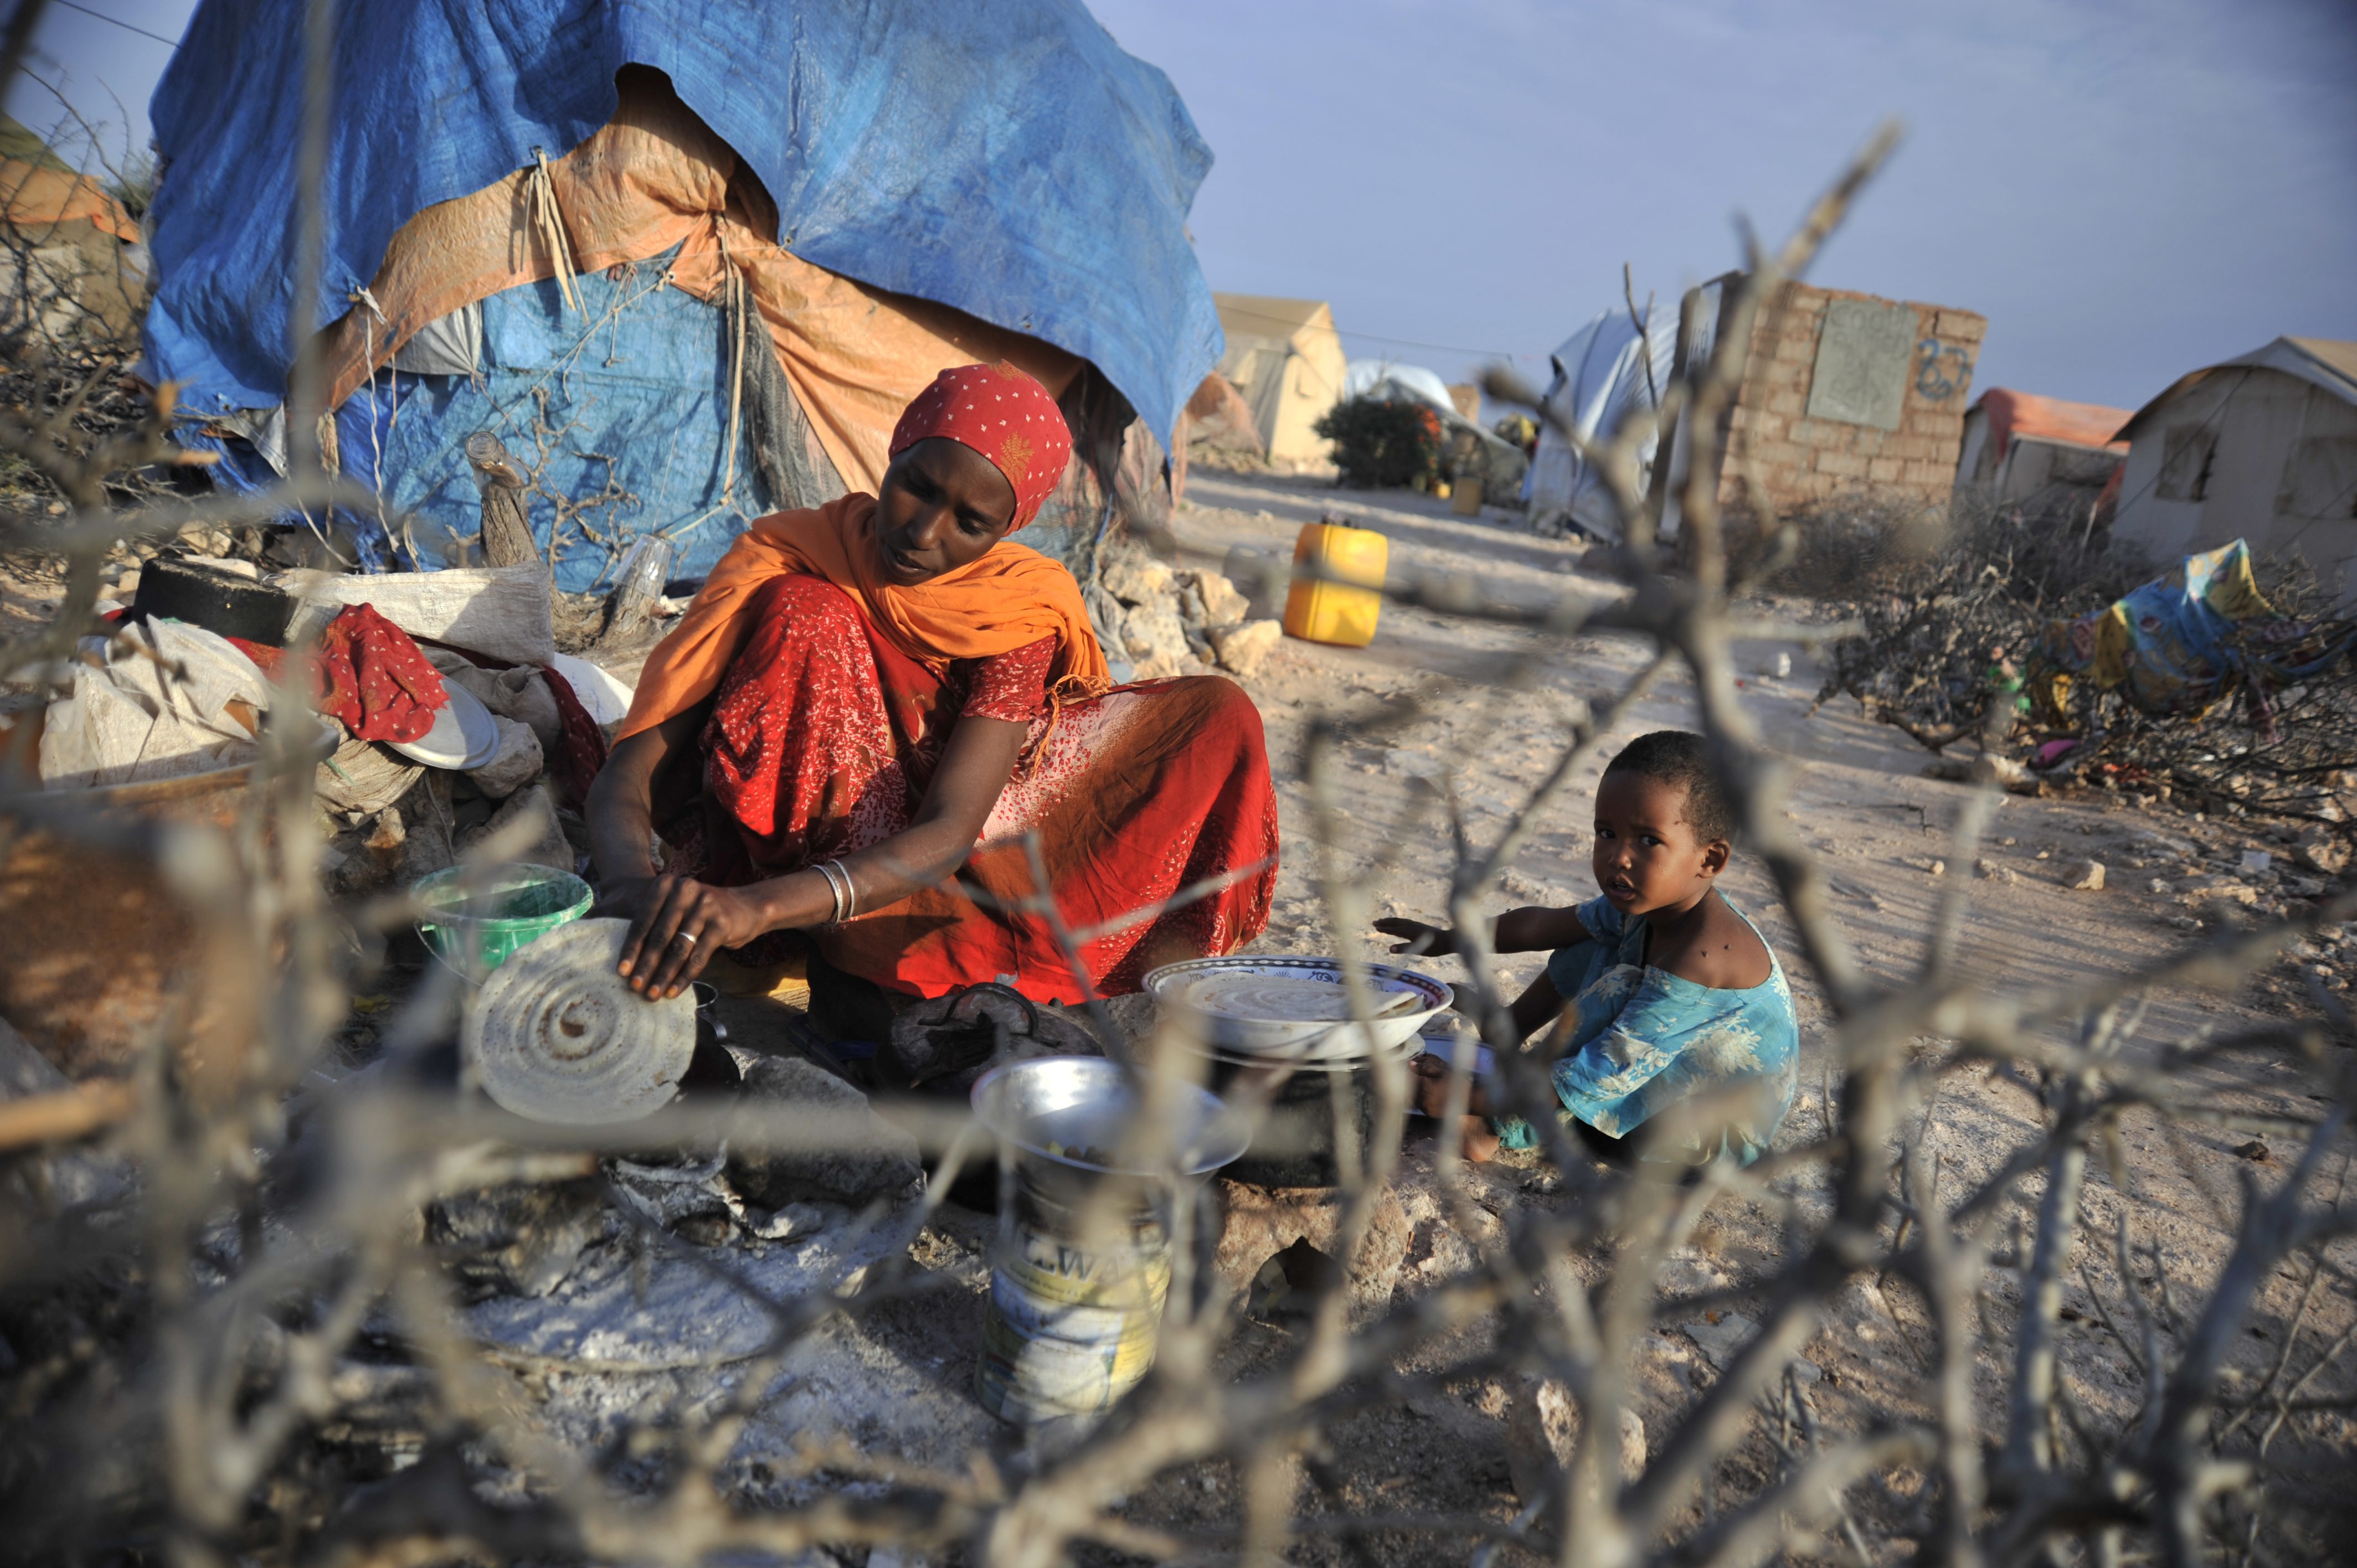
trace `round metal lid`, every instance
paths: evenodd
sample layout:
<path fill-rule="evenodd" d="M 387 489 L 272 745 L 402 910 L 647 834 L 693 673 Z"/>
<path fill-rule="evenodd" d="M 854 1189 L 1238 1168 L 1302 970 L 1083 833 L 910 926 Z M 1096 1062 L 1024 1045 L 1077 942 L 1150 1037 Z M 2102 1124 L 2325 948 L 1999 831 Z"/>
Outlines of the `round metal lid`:
<path fill-rule="evenodd" d="M 462 1021 L 462 1047 L 483 1088 L 496 1104 L 532 1120 L 565 1124 L 602 1124 L 634 1120 L 672 1101 L 695 1049 L 694 997 L 688 990 L 666 1001 L 651 1002 L 633 993 L 615 969 L 629 922 L 607 918 L 569 923 L 522 948 L 490 976 Z"/>

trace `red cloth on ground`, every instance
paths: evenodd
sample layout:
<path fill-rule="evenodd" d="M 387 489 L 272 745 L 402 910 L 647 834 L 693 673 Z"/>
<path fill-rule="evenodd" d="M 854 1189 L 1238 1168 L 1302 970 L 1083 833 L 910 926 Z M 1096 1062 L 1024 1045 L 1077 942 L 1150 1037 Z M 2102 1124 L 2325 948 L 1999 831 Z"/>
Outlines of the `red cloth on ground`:
<path fill-rule="evenodd" d="M 447 705 L 448 697 L 439 675 L 408 634 L 364 603 L 345 607 L 322 629 L 313 687 L 318 711 L 339 719 L 354 736 L 362 740 L 404 742 L 417 740 L 432 727 L 436 711 Z"/>
<path fill-rule="evenodd" d="M 1187 885 L 1266 863 L 1213 896 L 1080 944 L 1090 984 L 1103 995 L 1135 990 L 1149 969 L 1179 959 L 1231 951 L 1265 929 L 1276 875 L 1277 817 L 1259 714 L 1238 686 L 1216 676 L 1153 682 L 1066 704 L 1051 730 L 1045 720 L 1045 669 L 1038 643 L 985 660 L 954 660 L 938 676 L 880 635 L 845 592 L 818 577 L 788 574 L 762 585 L 748 610 L 755 629 L 724 678 L 704 728 L 694 774 L 667 779 L 657 810 L 673 869 L 721 886 L 763 880 L 879 843 L 909 825 L 953 722 L 963 714 L 1034 719 L 1029 754 L 1000 798 L 961 880 L 984 891 L 988 908 L 952 883 L 810 935 L 831 965 L 894 991 L 931 997 L 1005 973 L 1034 997 L 1078 1003 L 1085 993 L 1040 917 L 1006 908 L 1035 891 L 1020 835 L 1036 830 L 1054 898 L 1067 928 L 1082 932 L 1163 901 Z M 763 938 L 745 956 L 764 961 Z"/>

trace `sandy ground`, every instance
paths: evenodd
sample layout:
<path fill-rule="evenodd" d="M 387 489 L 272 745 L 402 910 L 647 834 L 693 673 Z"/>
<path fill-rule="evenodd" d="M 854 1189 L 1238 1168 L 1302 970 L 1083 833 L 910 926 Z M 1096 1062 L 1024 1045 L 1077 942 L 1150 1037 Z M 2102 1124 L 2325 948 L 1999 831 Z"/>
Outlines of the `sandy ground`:
<path fill-rule="evenodd" d="M 1840 702 L 1815 710 L 1818 661 L 1806 645 L 1761 643 L 1742 650 L 1747 697 L 1772 743 L 1795 762 L 1792 821 L 1830 867 L 1841 927 L 1867 974 L 1895 985 L 1918 972 L 1937 901 L 1963 877 L 1973 894 L 1956 969 L 1991 992 L 2032 994 L 2152 962 L 2208 939 L 2180 887 L 2187 876 L 2219 875 L 2280 904 L 2298 885 L 2239 870 L 2246 850 L 2266 848 L 2281 869 L 2287 846 L 2239 827 L 2122 809 L 2108 798 L 2002 800 L 1976 875 L 1947 845 L 1966 788 L 1923 779 L 1921 748 Z M 1406 697 L 1415 715 L 1379 734 L 1363 723 L 1342 746 L 1340 872 L 1364 876 L 1370 912 L 1441 920 L 1451 852 L 1429 781 L 1447 780 L 1476 843 L 1489 843 L 1564 743 L 1567 715 L 1617 690 L 1648 655 L 1635 639 L 1587 636 L 1544 649 L 1514 628 L 1391 606 L 1373 646 L 1351 650 L 1285 640 L 1246 686 L 1264 714 L 1279 789 L 1286 858 L 1265 951 L 1329 953 L 1347 942 L 1383 951 L 1370 931 L 1334 931 L 1313 884 L 1317 840 L 1300 762 L 1309 723 L 1322 714 L 1363 721 Z M 2272 1190 L 2299 1140 L 2267 1130 L 2265 1158 L 2244 1157 L 2251 1121 L 2313 1123 L 2353 1058 L 2335 1046 L 2313 1062 L 2279 1045 L 2179 1071 L 2185 1091 L 2221 1122 L 2167 1125 L 2144 1113 L 2122 1120 L 2118 1167 L 2093 1162 L 2065 1306 L 2065 1386 L 2095 1429 L 2115 1431 L 2133 1414 L 2138 1377 L 2099 1325 L 2127 1313 L 2107 1240 L 2123 1217 L 2145 1279 L 2175 1281 L 2178 1311 L 2198 1314 L 2202 1286 L 2239 1232 L 2246 1187 Z M 942 1458 L 988 1433 L 968 1393 L 985 1275 L 979 1230 L 945 1220 L 914 1251 L 964 1306 L 918 1304 L 830 1328 L 804 1381 L 765 1409 L 744 1455 L 748 1492 L 810 1420 L 837 1419 L 881 1447 Z M 1183 564 L 1219 568 L 1237 548 L 1287 555 L 1299 525 L 1334 511 L 1389 536 L 1394 571 L 1478 572 L 1496 596 L 1524 601 L 1618 590 L 1576 570 L 1582 546 L 1518 532 L 1507 512 L 1461 520 L 1441 500 L 1198 470 L 1174 525 Z M 1369 1401 L 1326 1429 L 1327 1462 L 1303 1472 L 1298 1504 L 1313 1520 L 1425 1511 L 1505 1521 L 1520 1508 L 1506 1465 L 1512 1380 L 1479 1376 L 1405 1402 Z M 1843 1294 L 1804 1362 L 1827 1427 L 1856 1430 L 1879 1411 L 1920 1409 L 1919 1353 L 1932 1337 L 1911 1294 L 1859 1284 Z M 2316 1017 L 2304 969 L 2338 992 L 2357 946 L 2320 940 L 2224 994 L 2166 989 L 2136 1021 L 2127 1052 L 2147 1061 L 2205 1036 Z M 1592 896 L 1586 811 L 1602 758 L 1635 733 L 1694 722 L 1689 691 L 1670 678 L 1624 721 L 1535 832 L 1497 903 L 1574 903 Z M 1918 1120 L 1950 1193 L 1973 1187 L 2040 1132 L 2040 1106 L 2021 1082 L 1968 1068 L 1952 1074 Z M 2304 1262 L 2278 1273 L 2232 1361 L 2254 1380 L 2288 1353 L 2297 1370 L 2357 1318 L 2357 1245 L 2330 1250 L 2303 1316 Z M 1713 1380 L 1744 1320 L 1663 1316 L 1640 1356 L 1640 1408 L 1656 1447 Z M 1824 1008 L 1771 886 L 1756 862 L 1739 860 L 1727 885 L 1783 955 L 1803 1023 L 1803 1090 L 1780 1142 L 1802 1143 L 1822 1132 L 1829 1065 Z M 1683 1292 L 1745 1286 L 1782 1248 L 1783 1219 L 1759 1202 L 1716 1204 L 1670 1282 Z M 550 1424 L 587 1444 L 622 1410 L 657 1393 L 692 1407 L 716 1396 L 728 1377 L 650 1371 L 636 1378 L 554 1376 L 540 1391 Z M 1239 1518 L 1243 1477 L 1224 1460 L 1172 1472 L 1132 1498 L 1133 1518 L 1178 1527 Z M 2325 1412 L 2297 1423 L 2277 1446 L 2314 1472 L 2347 1467 L 2357 1436 L 2343 1414 Z M 1225 1369 L 1238 1374 L 1279 1369 L 1298 1348 L 1298 1327 L 1267 1315 L 1243 1326 Z M 1994 1343 L 1977 1390 L 1995 1427 L 2018 1291 L 1998 1273 L 1985 1303 Z M 1739 1500 L 1766 1479 L 1773 1456 L 1756 1434 L 1725 1462 L 1702 1509 Z M 1511 1162 L 1481 1173 L 1480 1200 L 1494 1211 L 1550 1198 L 1547 1173 Z M 1903 1477 L 1852 1498 L 1876 1553 L 1912 1506 Z M 19 631 L 51 613 L 54 584 L 0 581 L 0 628 Z M 1415 1563 L 1466 1549 L 1389 1529 L 1364 1541 L 1375 1561 Z M 697 1299 L 624 1314 L 658 1340 L 728 1305 Z M 1454 1363 L 1480 1346 L 1480 1328 L 1408 1359 L 1408 1373 Z M 2092 857 L 2107 867 L 2104 891 L 2071 890 L 2064 868 Z M 1346 1561 L 1351 1552 L 1329 1536 L 1296 1542 L 1294 1561 Z M 1806 1180 L 1790 1181 L 1774 1196 L 1804 1218 L 1821 1207 Z M 753 1265 L 795 1274 L 812 1260 L 758 1244 Z M 2342 1133 L 2324 1168 L 2327 1191 L 2347 1173 L 2357 1141 Z M 1503 660 L 1532 653 L 1518 690 L 1491 684 Z M 2348 1395 L 2352 1374 L 2334 1365 L 2307 1392 Z M 1514 983 L 1535 973 L 1541 954 L 1505 962 Z M 1826 613 L 1796 602 L 1776 607 L 1795 619 Z M 1592 1283 L 1607 1265 L 1594 1256 L 1576 1262 Z M 1423 965 L 1450 980 L 1462 973 L 1445 959 Z M 818 1372 L 866 1367 L 839 1384 Z"/>
<path fill-rule="evenodd" d="M 1897 730 L 1865 722 L 1846 699 L 1816 708 L 1819 660 L 1803 643 L 1744 647 L 1746 697 L 1771 743 L 1795 763 L 1790 816 L 1829 866 L 1840 925 L 1867 975 L 1897 985 L 1920 972 L 1936 906 L 1961 875 L 1973 878 L 1955 972 L 1993 993 L 2033 995 L 2154 963 L 2210 938 L 2180 886 L 2202 874 L 2256 885 L 2264 904 L 2281 900 L 2287 846 L 2264 834 L 2171 812 L 2138 812 L 2101 793 L 2071 800 L 2003 797 L 1975 871 L 1949 848 L 1949 832 L 1971 790 L 1921 776 L 1929 757 Z M 1452 850 L 1426 779 L 1448 778 L 1475 843 L 1490 843 L 1564 744 L 1564 718 L 1581 701 L 1599 704 L 1645 662 L 1649 649 L 1630 637 L 1582 637 L 1542 652 L 1523 692 L 1485 683 L 1524 633 L 1393 606 L 1365 650 L 1286 641 L 1247 686 L 1264 713 L 1279 787 L 1286 856 L 1265 951 L 1385 950 L 1371 931 L 1332 931 L 1314 885 L 1316 835 L 1300 763 L 1308 726 L 1318 714 L 1372 714 L 1383 703 L 1415 698 L 1418 715 L 1400 728 L 1343 746 L 1341 869 L 1366 876 L 1371 912 L 1443 921 Z M 1366 495 L 1283 478 L 1197 473 L 1174 526 L 1184 564 L 1217 567 L 1237 548 L 1288 553 L 1298 526 L 1333 511 L 1389 536 L 1393 570 L 1476 571 L 1502 596 L 1616 590 L 1576 570 L 1582 546 L 1513 531 L 1508 513 L 1460 520 L 1445 502 L 1394 492 Z M 2260 1160 L 2235 1154 L 2255 1139 L 2251 1125 L 2177 1123 L 2136 1112 L 2121 1122 L 2121 1168 L 2090 1174 L 2078 1263 L 2126 1322 L 2108 1240 L 2124 1213 L 2133 1246 L 2159 1249 L 2140 1277 L 2175 1281 L 2179 1310 L 2199 1309 L 2206 1282 L 2239 1232 L 2245 1183 L 2272 1191 L 2304 1139 L 2266 1130 Z M 2320 941 L 2248 978 L 2233 994 L 2164 988 L 2135 1025 L 2125 1053 L 2149 1061 L 2200 1037 L 2317 1016 L 2302 970 L 2345 987 L 2339 946 Z M 1846 1294 L 1809 1358 L 1834 1374 L 1819 1405 L 1860 1420 L 1877 1401 L 1912 1405 L 1913 1347 L 1932 1342 L 1914 1300 L 1898 1288 Z M 1593 896 L 1586 813 L 1603 758 L 1637 733 L 1696 724 L 1688 686 L 1669 679 L 1632 711 L 1538 826 L 1497 905 L 1574 903 Z M 1970 1067 L 1952 1074 L 1919 1120 L 1949 1192 L 1969 1189 L 2039 1133 L 2040 1106 L 2020 1082 Z M 2273 1046 L 2176 1073 L 2188 1098 L 2225 1121 L 2315 1122 L 2356 1063 L 2338 1046 L 2316 1062 Z M 1762 925 L 1791 973 L 1804 1036 L 1801 1094 L 1779 1144 L 1822 1134 L 1828 1062 L 1824 1009 L 1771 885 L 1757 861 L 1738 859 L 1727 890 Z M 2075 1275 L 2065 1293 L 2070 1390 L 2102 1425 L 2133 1415 L 2136 1382 Z M 1695 1262 L 1705 1283 L 1739 1284 L 1777 1251 L 1777 1227 L 1758 1206 L 1725 1201 L 1706 1219 Z M 1649 1423 L 1658 1434 L 1712 1370 L 1708 1339 L 1666 1328 L 1648 1348 Z M 1457 1409 L 1373 1423 L 1361 1440 L 1392 1447 L 1426 1430 L 1436 1458 L 1498 1425 L 1499 1389 L 1469 1386 Z M 2350 1326 L 2357 1302 L 2357 1246 L 2331 1249 L 2294 1348 L 2298 1367 Z M 2244 1376 L 2263 1376 L 2283 1349 L 2309 1276 L 2301 1262 L 2271 1280 L 2234 1362 Z M 2333 1416 L 2310 1434 L 2344 1464 L 2357 1449 L 2357 1429 Z M 2323 1166 L 2326 1197 L 2343 1177 L 2357 1144 L 2344 1131 Z M 2068 869 L 2092 857 L 2107 868 L 2103 891 L 2072 890 Z M 2009 1335 L 2014 1294 L 2001 1278 L 1988 1308 L 1999 1337 Z M 1441 1488 L 1425 1506 L 1473 1506 L 1482 1484 Z M 2269 850 L 2277 880 L 2239 870 L 2251 848 Z M 1503 966 L 1517 983 L 1536 972 L 1544 955 L 1518 955 Z M 1981 1394 L 1996 1409 L 2000 1364 L 1984 1365 Z M 2348 1371 L 2336 1366 L 2318 1380 L 2349 1391 Z M 1794 602 L 1776 607 L 1796 620 L 1824 613 Z M 1454 960 L 1420 965 L 1458 980 Z M 1746 1459 L 1725 1472 L 1733 1498 Z"/>

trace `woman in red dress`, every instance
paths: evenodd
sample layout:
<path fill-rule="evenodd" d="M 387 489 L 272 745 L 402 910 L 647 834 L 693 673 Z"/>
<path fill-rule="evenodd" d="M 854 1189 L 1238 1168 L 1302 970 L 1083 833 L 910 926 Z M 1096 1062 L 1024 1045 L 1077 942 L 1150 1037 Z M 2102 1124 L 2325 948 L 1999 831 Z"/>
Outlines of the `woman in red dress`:
<path fill-rule="evenodd" d="M 633 918 L 619 967 L 643 994 L 676 994 L 723 949 L 761 962 L 789 931 L 803 933 L 829 966 L 900 995 L 930 997 L 1007 975 L 1028 996 L 1069 1002 L 1133 990 L 1156 964 L 1232 950 L 1265 929 L 1276 869 L 1276 812 L 1258 713 L 1238 686 L 1214 676 L 1112 688 L 1077 585 L 1063 565 L 1005 537 L 1029 521 L 1064 471 L 1071 439 L 1053 400 L 1029 375 L 1005 364 L 945 371 L 902 414 L 879 492 L 760 519 L 730 548 L 681 624 L 650 657 L 619 740 L 588 800 L 593 850 L 608 902 Z M 1224 887 L 1172 909 L 1157 908 L 1184 888 L 1226 878 Z M 1069 951 L 1042 908 L 1034 866 L 1043 873 Z M 669 853 L 659 875 L 650 851 L 659 833 Z"/>

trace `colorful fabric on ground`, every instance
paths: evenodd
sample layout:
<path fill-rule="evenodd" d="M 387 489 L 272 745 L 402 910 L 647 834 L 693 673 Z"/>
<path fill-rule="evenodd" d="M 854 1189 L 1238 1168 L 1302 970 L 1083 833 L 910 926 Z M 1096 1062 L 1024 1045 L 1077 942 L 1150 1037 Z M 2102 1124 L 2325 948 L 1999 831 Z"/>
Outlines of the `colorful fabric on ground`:
<path fill-rule="evenodd" d="M 1646 922 L 1630 921 L 1601 896 L 1577 909 L 1590 939 L 1551 954 L 1546 972 L 1575 1017 L 1566 1047 L 1551 1076 L 1566 1113 L 1612 1137 L 1624 1137 L 1681 1101 L 1704 1093 L 1714 1097 L 1707 1112 L 1724 1130 L 1712 1137 L 1687 1139 L 1682 1153 L 1688 1163 L 1727 1155 L 1747 1165 L 1766 1152 L 1794 1096 L 1799 1033 L 1786 977 L 1770 946 L 1770 976 L 1758 986 L 1741 989 L 1706 987 L 1646 963 Z M 1525 1123 L 1501 1120 L 1500 1130 L 1509 1146 L 1528 1147 L 1534 1140 Z"/>
<path fill-rule="evenodd" d="M 320 635 L 314 682 L 318 711 L 339 719 L 356 739 L 408 743 L 420 738 L 433 726 L 436 713 L 449 701 L 440 676 L 408 634 L 365 604 L 349 606 L 329 621 Z"/>
<path fill-rule="evenodd" d="M 1042 918 L 1019 908 L 1036 891 L 1022 835 L 1035 833 L 1059 913 L 1075 933 L 1090 986 L 1103 995 L 1131 992 L 1160 962 L 1231 951 L 1265 930 L 1276 873 L 1277 820 L 1259 714 L 1238 686 L 1214 676 L 1131 686 L 1067 706 L 1050 729 L 1036 648 L 934 668 L 909 657 L 864 616 L 851 594 L 808 575 L 775 576 L 750 596 L 748 637 L 721 685 L 692 774 L 667 779 L 657 806 L 672 868 L 723 886 L 767 879 L 880 843 L 910 825 L 954 721 L 966 714 L 1031 710 L 1036 762 L 1005 789 L 960 879 L 810 935 L 829 964 L 892 991 L 931 997 L 1007 973 L 1028 996 L 1077 1003 L 1086 995 Z M 1199 882 L 1264 863 L 1258 870 L 1212 896 L 1122 929 L 1100 929 Z M 770 961 L 764 937 L 744 950 L 748 963 Z"/>
<path fill-rule="evenodd" d="M 947 438 L 985 456 L 1006 478 L 1017 497 L 1011 532 L 1029 523 L 1061 478 L 1073 448 L 1069 427 L 1055 400 L 1039 381 L 1010 362 L 973 364 L 944 370 L 906 409 L 895 427 L 889 449 L 893 457 L 924 439 Z"/>
<path fill-rule="evenodd" d="M 2270 690 L 2313 674 L 2350 647 L 2357 633 L 2285 618 L 2266 597 L 2253 576 L 2247 542 L 2238 540 L 2212 551 L 2189 555 L 2176 570 L 2136 589 L 2102 610 L 2072 621 L 2050 623 L 2039 649 L 2042 663 L 2073 674 L 2088 674 L 2104 691 L 2125 686 L 2130 702 L 2144 712 L 2166 714 L 2201 709 L 2246 680 Z"/>
<path fill-rule="evenodd" d="M 991 658 L 1051 637 L 1057 644 L 1049 688 L 1059 703 L 1103 693 L 1110 685 L 1109 673 L 1075 580 L 1060 564 L 1006 539 L 971 564 L 911 588 L 886 581 L 874 535 L 876 498 L 855 493 L 813 510 L 777 513 L 757 520 L 721 559 L 681 622 L 649 656 L 618 739 L 641 732 L 701 704 L 716 690 L 760 623 L 752 603 L 764 587 L 788 573 L 822 577 L 845 592 L 866 624 L 900 655 L 929 669 L 939 682 L 953 660 Z"/>

